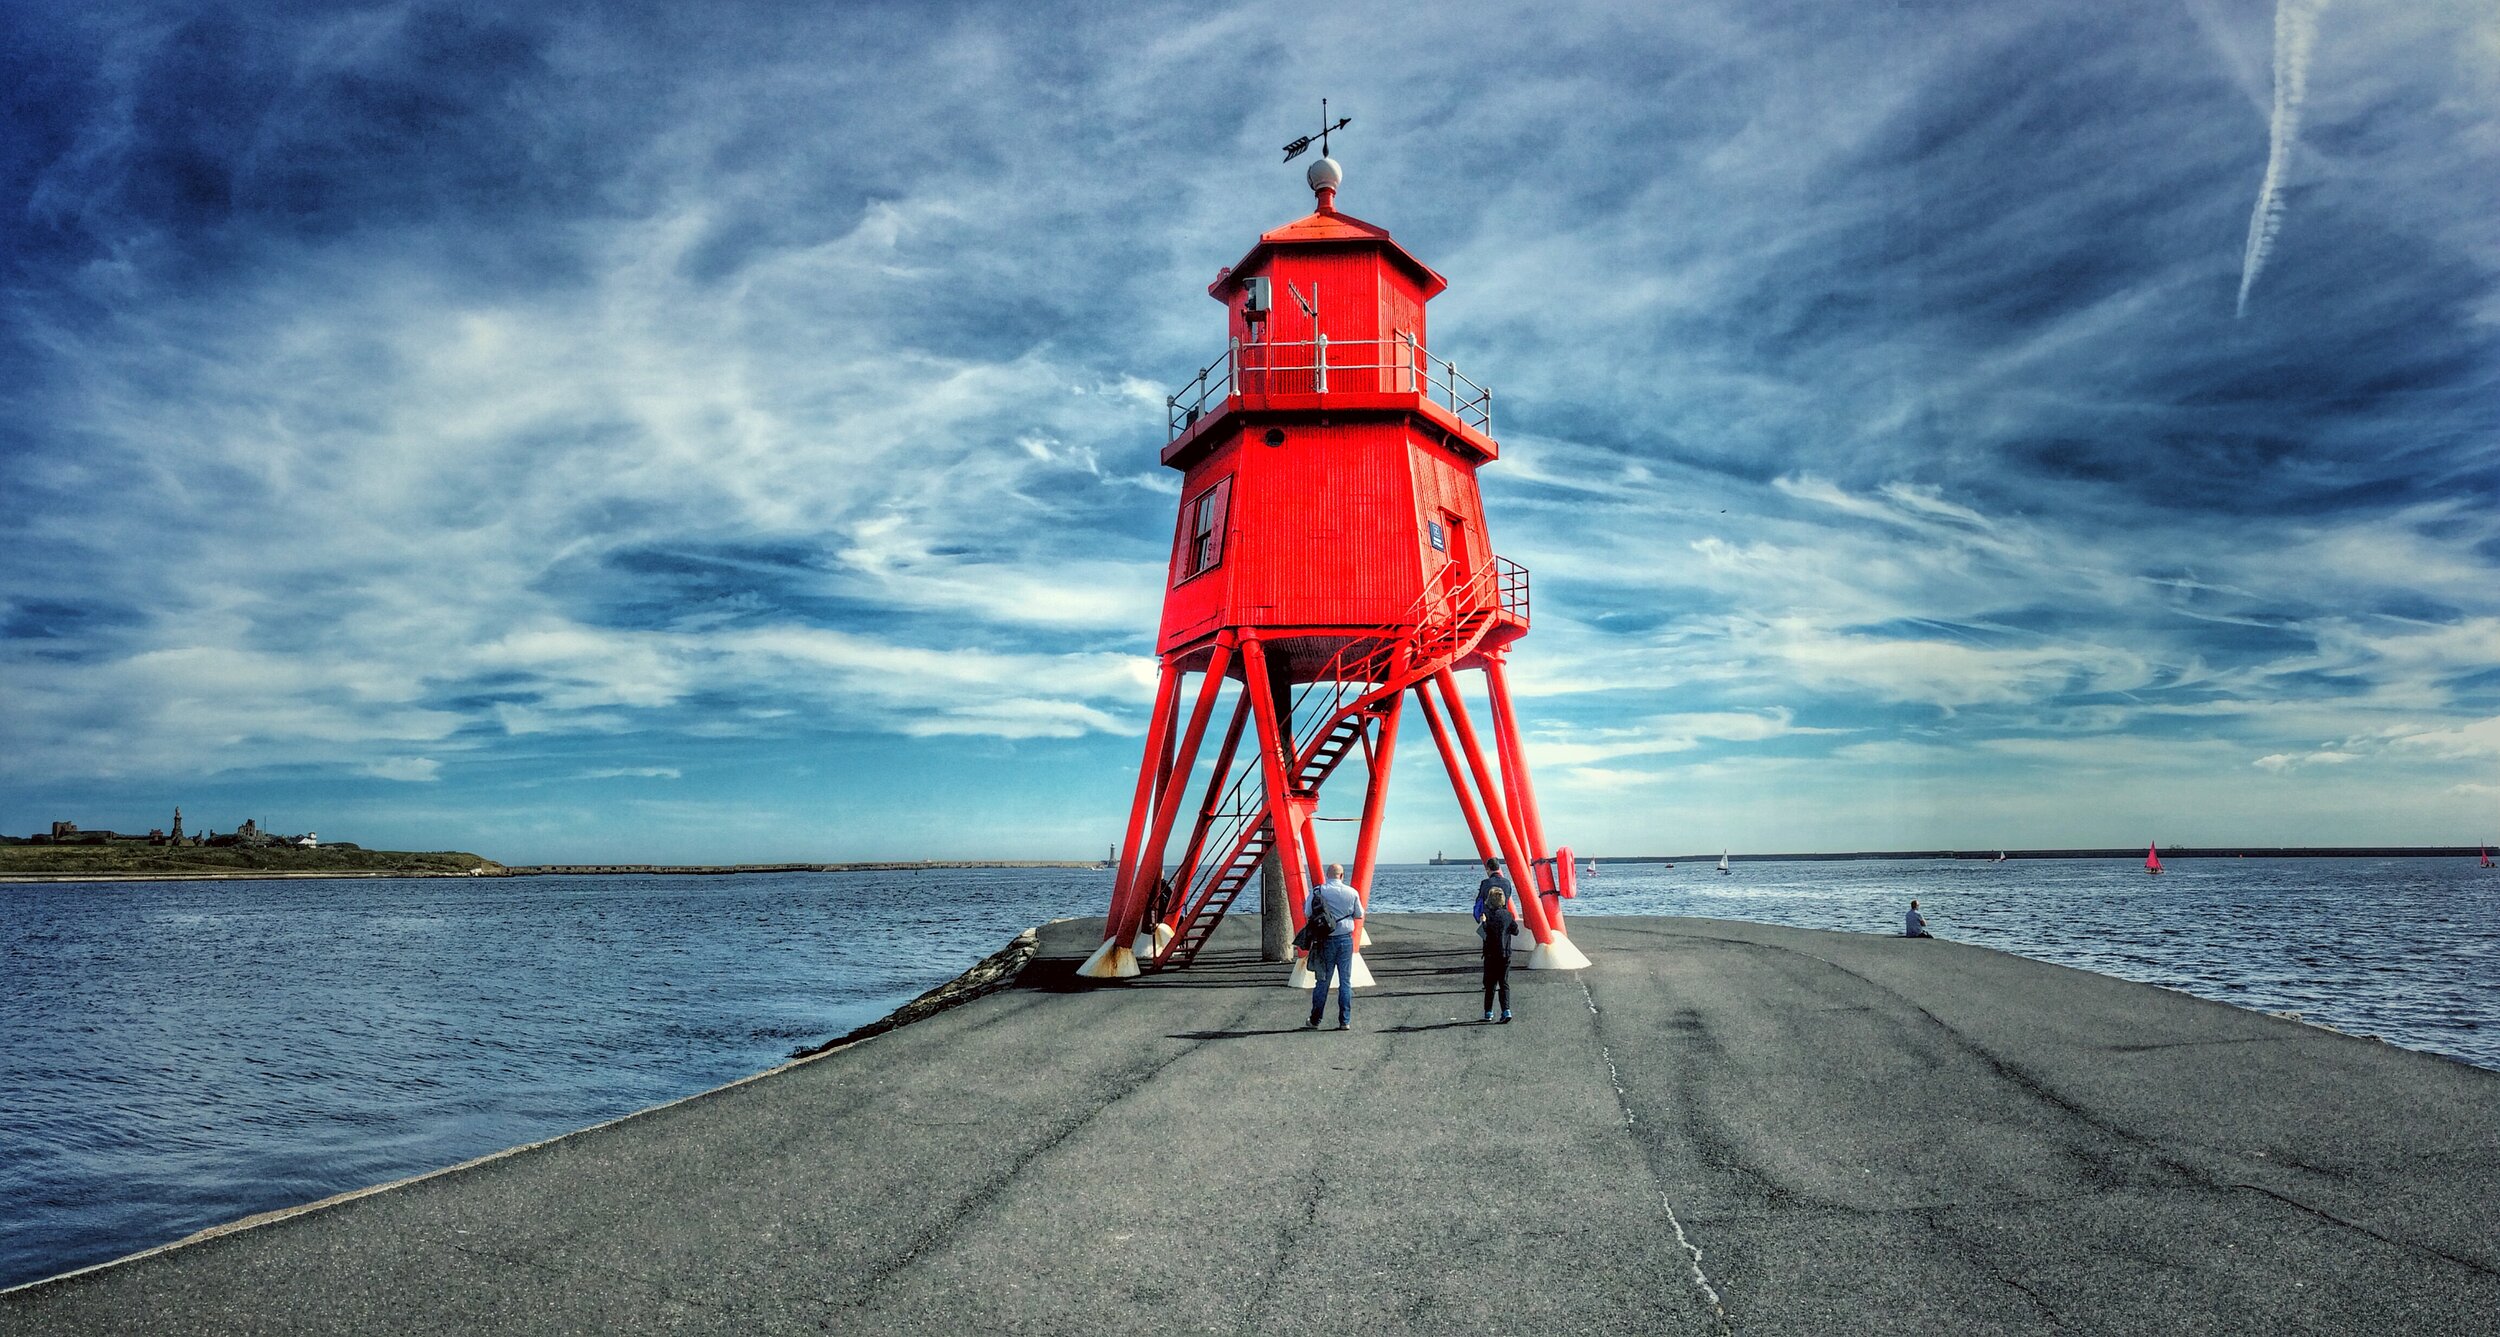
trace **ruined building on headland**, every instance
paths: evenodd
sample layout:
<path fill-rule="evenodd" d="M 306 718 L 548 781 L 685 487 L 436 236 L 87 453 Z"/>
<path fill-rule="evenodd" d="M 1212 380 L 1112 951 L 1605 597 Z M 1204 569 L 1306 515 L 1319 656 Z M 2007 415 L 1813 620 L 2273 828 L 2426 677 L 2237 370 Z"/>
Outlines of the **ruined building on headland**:
<path fill-rule="evenodd" d="M 284 846 L 311 848 L 318 847 L 317 833 L 309 832 L 298 835 L 279 835 L 262 830 L 254 819 L 246 819 L 236 831 L 221 836 L 213 831 L 187 836 L 180 806 L 175 807 L 170 831 L 157 827 L 142 835 L 103 830 L 82 830 L 75 822 L 53 821 L 49 833 L 37 833 L 22 839 L 0 837 L 13 843 L 69 845 L 144 844 L 153 846 L 266 848 Z"/>

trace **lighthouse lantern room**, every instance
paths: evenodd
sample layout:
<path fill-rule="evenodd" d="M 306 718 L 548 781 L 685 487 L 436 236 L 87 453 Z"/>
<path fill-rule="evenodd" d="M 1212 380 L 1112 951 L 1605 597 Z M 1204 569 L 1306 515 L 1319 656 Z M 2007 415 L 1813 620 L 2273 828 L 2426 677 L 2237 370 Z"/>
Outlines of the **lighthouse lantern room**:
<path fill-rule="evenodd" d="M 1343 169 L 1323 150 L 1307 171 L 1315 212 L 1265 234 L 1207 289 L 1228 311 L 1225 349 L 1168 401 L 1168 440 L 1160 459 L 1184 477 L 1157 646 L 1159 682 L 1101 944 L 1080 973 L 1106 979 L 1189 965 L 1237 897 L 1274 861 L 1294 929 L 1323 864 L 1317 810 L 1321 787 L 1352 757 L 1366 774 L 1349 878 L 1368 901 L 1400 719 L 1412 696 L 1481 857 L 1500 857 L 1521 889 L 1520 918 L 1535 940 L 1531 969 L 1586 965 L 1565 932 L 1561 903 L 1575 894 L 1570 851 L 1546 845 L 1504 669 L 1507 652 L 1529 627 L 1528 572 L 1492 551 L 1476 471 L 1500 455 L 1491 433 L 1491 394 L 1429 348 L 1425 306 L 1448 284 L 1382 229 L 1336 210 Z M 1458 674 L 1482 673 L 1485 728 L 1480 731 Z"/>

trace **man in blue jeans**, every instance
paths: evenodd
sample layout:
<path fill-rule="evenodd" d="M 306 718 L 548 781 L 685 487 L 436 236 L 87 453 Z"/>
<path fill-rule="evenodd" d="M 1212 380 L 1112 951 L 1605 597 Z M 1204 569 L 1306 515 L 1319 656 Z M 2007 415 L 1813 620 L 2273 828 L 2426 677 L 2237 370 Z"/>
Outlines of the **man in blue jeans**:
<path fill-rule="evenodd" d="M 1332 972 L 1338 981 L 1338 1030 L 1350 1029 L 1351 988 L 1351 965 L 1354 952 L 1356 925 L 1364 914 L 1359 894 L 1343 881 L 1344 866 L 1330 863 L 1326 870 L 1326 881 L 1312 891 L 1305 918 L 1324 911 L 1334 923 L 1330 936 L 1309 953 L 1309 966 L 1316 978 L 1306 1029 L 1315 1029 L 1320 1025 Z"/>

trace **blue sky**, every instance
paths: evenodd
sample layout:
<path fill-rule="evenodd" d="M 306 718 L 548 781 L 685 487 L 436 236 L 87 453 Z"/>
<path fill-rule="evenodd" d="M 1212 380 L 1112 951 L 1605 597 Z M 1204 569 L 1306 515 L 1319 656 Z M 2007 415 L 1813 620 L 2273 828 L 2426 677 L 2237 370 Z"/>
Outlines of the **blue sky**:
<path fill-rule="evenodd" d="M 1092 856 L 1118 836 L 1151 694 L 1150 644 L 1177 485 L 1157 464 L 1163 395 L 1220 347 L 1212 274 L 1310 201 L 1275 146 L 1343 112 L 1344 209 L 1390 229 L 1453 284 L 1433 309 L 1436 348 L 1492 388 L 1504 459 L 1484 475 L 1494 545 L 1535 572 L 1536 627 L 1513 661 L 1549 832 L 1592 853 L 2165 843 L 2458 843 L 2500 835 L 2500 18 L 2468 0 L 2126 0 L 2097 4 L 1709 0 L 1671 6 L 561 5 L 55 5 L 8 0 L 0 232 L 0 828 L 239 824 L 522 860 Z M 1464 831 L 1413 739 L 1385 856 L 1458 848 Z"/>

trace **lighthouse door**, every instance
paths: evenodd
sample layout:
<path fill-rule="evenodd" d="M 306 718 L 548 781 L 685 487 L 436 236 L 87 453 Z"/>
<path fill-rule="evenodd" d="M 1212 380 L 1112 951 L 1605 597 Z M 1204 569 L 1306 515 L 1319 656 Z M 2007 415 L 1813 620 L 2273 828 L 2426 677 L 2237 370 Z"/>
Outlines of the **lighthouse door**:
<path fill-rule="evenodd" d="M 1470 528 L 1463 517 L 1445 510 L 1440 518 L 1446 544 L 1445 561 L 1441 571 L 1441 589 L 1445 598 L 1457 598 L 1467 590 L 1474 573 Z"/>

